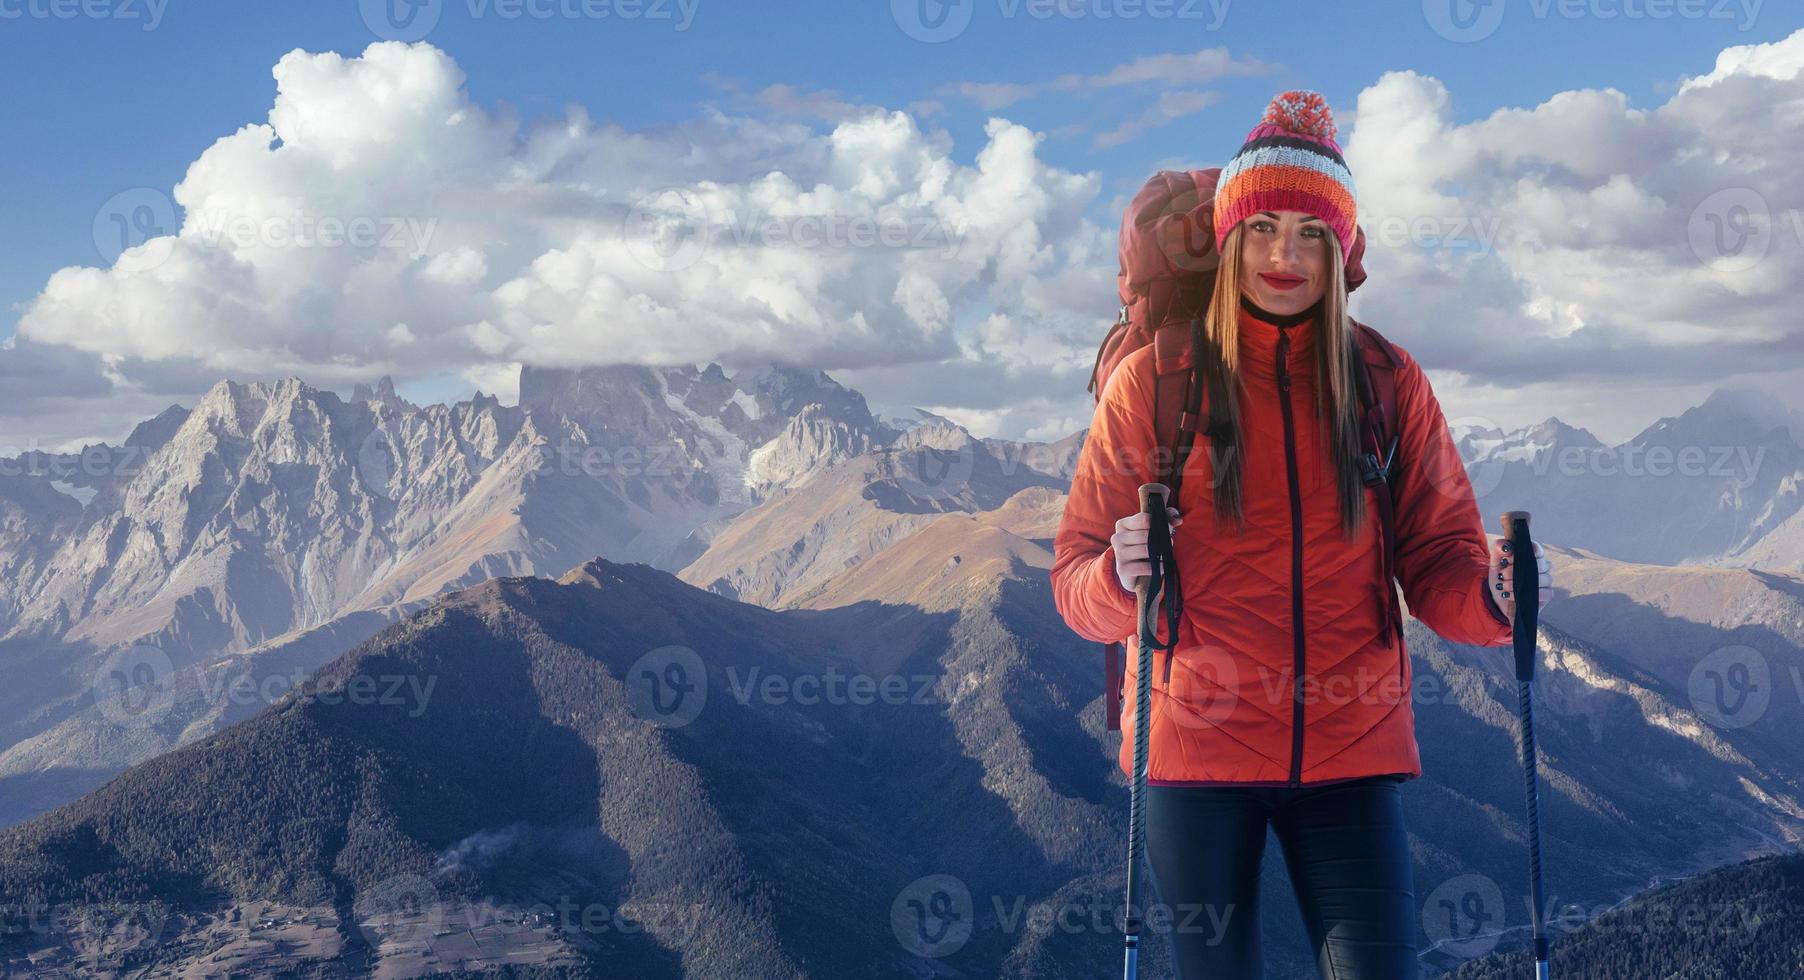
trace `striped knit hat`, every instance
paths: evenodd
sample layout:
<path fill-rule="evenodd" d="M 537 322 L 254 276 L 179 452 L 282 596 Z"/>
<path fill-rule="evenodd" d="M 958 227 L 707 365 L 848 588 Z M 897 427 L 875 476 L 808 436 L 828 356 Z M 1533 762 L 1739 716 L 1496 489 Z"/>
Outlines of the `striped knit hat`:
<path fill-rule="evenodd" d="M 1241 148 L 1221 172 L 1214 199 L 1213 220 L 1218 254 L 1229 232 L 1244 219 L 1262 210 L 1296 210 L 1318 216 L 1336 231 L 1345 265 L 1355 240 L 1357 200 L 1354 182 L 1335 140 L 1337 129 L 1326 101 L 1314 91 L 1292 90 L 1276 95 Z"/>

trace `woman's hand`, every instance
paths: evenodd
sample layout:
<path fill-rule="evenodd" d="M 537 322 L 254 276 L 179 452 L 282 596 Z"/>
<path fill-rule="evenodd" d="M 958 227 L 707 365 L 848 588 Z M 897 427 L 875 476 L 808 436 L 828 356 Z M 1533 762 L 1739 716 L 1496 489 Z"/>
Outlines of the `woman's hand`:
<path fill-rule="evenodd" d="M 1117 520 L 1110 542 L 1113 547 L 1117 574 L 1123 589 L 1134 594 L 1135 578 L 1153 573 L 1149 553 L 1150 515 L 1144 512 L 1137 512 Z M 1181 520 L 1175 507 L 1167 506 L 1169 523 L 1174 533 Z"/>
<path fill-rule="evenodd" d="M 1507 609 L 1506 603 L 1511 597 L 1514 575 L 1512 563 L 1511 544 L 1507 538 L 1493 537 L 1491 541 L 1490 568 L 1488 583 L 1499 609 Z M 1550 598 L 1551 590 L 1551 568 L 1539 542 L 1534 542 L 1534 548 L 1539 574 L 1539 607 L 1544 607 Z"/>

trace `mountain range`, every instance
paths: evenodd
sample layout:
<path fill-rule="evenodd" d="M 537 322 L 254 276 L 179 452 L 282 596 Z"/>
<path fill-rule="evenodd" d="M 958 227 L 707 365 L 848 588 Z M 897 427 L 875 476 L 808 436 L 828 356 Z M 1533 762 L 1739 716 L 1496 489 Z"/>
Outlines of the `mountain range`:
<path fill-rule="evenodd" d="M 141 967 L 254 975 L 403 975 L 537 965 L 563 975 L 712 976 L 1091 976 L 1115 966 L 1126 792 L 1105 732 L 1095 651 L 1051 619 L 1046 545 L 1062 495 L 1032 487 L 985 515 L 946 513 L 910 536 L 948 565 L 911 583 L 905 603 L 876 595 L 900 577 L 879 573 L 871 594 L 774 611 L 697 588 L 651 566 L 591 560 L 557 580 L 507 576 L 440 597 L 343 654 L 250 719 L 135 766 L 82 799 L 0 832 L 0 893 L 14 897 L 7 960 L 40 976 L 95 975 Z M 1538 726 L 1543 751 L 1545 851 L 1554 906 L 1597 907 L 1656 881 L 1795 845 L 1803 829 L 1793 706 L 1722 731 L 1706 723 L 1683 689 L 1564 629 L 1545 621 Z M 1411 621 L 1425 777 L 1405 790 L 1429 966 L 1453 966 L 1473 954 L 1461 926 L 1432 916 L 1452 887 L 1472 920 L 1519 927 L 1523 847 L 1509 664 L 1505 652 L 1447 645 Z M 1273 977 L 1312 975 L 1295 907 L 1273 900 L 1264 910 Z M 1774 593 L 1747 571 L 1724 570 L 1777 620 L 1800 621 L 1799 582 Z M 1654 595 L 1668 570 L 1592 562 Z M 1804 664 L 1796 632 L 1768 666 L 1781 675 Z M 1683 622 L 1674 608 L 1637 624 L 1649 640 Z M 1274 850 L 1262 886 L 1275 897 L 1288 888 Z M 1571 621 L 1587 631 L 1611 622 L 1603 605 Z M 1161 948 L 1148 950 L 1147 976 L 1165 976 Z"/>
<path fill-rule="evenodd" d="M 1125 792 L 1103 718 L 1098 650 L 1063 629 L 1049 597 L 1050 544 L 1083 432 L 1049 444 L 978 438 L 930 412 L 882 420 L 823 374 L 778 368 L 727 375 L 712 367 L 523 373 L 520 405 L 409 406 L 384 383 L 344 398 L 295 383 L 217 386 L 192 412 L 173 409 L 140 426 L 119 450 L 17 460 L 0 488 L 7 708 L 0 786 L 12 827 L 0 836 L 0 880 L 17 904 L 5 956 L 46 976 L 156 966 L 326 976 L 498 970 L 662 976 L 1085 976 L 1116 968 Z M 1487 516 L 1525 499 L 1558 570 L 1537 686 L 1550 888 L 1559 901 L 1595 909 L 1662 880 L 1796 846 L 1804 826 L 1804 759 L 1791 736 L 1804 717 L 1804 576 L 1748 557 L 1792 521 L 1784 488 L 1800 457 L 1732 392 L 1638 435 L 1639 445 L 1746 444 L 1767 452 L 1740 497 L 1698 489 L 1713 479 L 1536 471 L 1552 449 L 1596 444 L 1556 421 L 1514 433 L 1456 430 Z M 1410 621 L 1425 777 L 1406 788 L 1427 967 L 1440 972 L 1482 954 L 1462 928 L 1502 923 L 1497 952 L 1520 940 L 1522 836 L 1512 677 L 1505 652 L 1452 646 Z M 1604 532 L 1576 483 L 1595 477 L 1622 496 L 1610 519 L 1632 525 L 1669 506 L 1651 549 L 1728 542 L 1679 562 L 1624 555 L 1637 536 Z M 1272 976 L 1312 975 L 1294 905 L 1274 900 L 1265 910 Z M 698 680 L 708 697 L 696 718 L 672 725 L 655 709 Z M 558 904 L 646 921 L 637 931 L 560 922 Z M 885 697 L 804 697 L 859 677 Z M 1469 923 L 1429 914 L 1455 892 Z M 1267 895 L 1289 890 L 1275 858 L 1262 877 Z"/>
<path fill-rule="evenodd" d="M 703 549 L 710 529 L 811 468 L 893 439 L 903 430 L 871 417 L 862 399 L 817 371 L 770 368 L 743 371 L 733 381 L 711 364 L 706 369 L 597 368 L 575 371 L 523 370 L 517 407 L 483 395 L 452 405 L 415 406 L 398 397 L 387 379 L 343 398 L 292 379 L 272 384 L 219 383 L 191 410 L 174 407 L 137 427 L 121 447 L 91 446 L 62 456 L 36 453 L 6 461 L 0 481 L 0 660 L 12 682 L 0 691 L 0 819 L 11 820 L 76 795 L 122 767 L 240 718 L 269 699 L 220 696 L 242 688 L 274 691 L 439 593 L 502 575 L 556 575 L 597 554 L 677 568 Z M 150 674 L 171 688 L 177 709 L 125 732 L 99 712 L 95 696 L 116 676 Z"/>
<path fill-rule="evenodd" d="M 1488 514 L 1520 509 L 1530 511 L 1541 537 L 1629 561 L 1662 564 L 1716 564 L 1804 571 L 1804 417 L 1792 415 L 1772 396 L 1750 390 L 1717 390 L 1696 407 L 1659 420 L 1622 444 L 1607 447 L 1588 432 L 1554 418 L 1508 433 L 1480 425 L 1463 425 L 1453 430 L 1482 510 Z"/>

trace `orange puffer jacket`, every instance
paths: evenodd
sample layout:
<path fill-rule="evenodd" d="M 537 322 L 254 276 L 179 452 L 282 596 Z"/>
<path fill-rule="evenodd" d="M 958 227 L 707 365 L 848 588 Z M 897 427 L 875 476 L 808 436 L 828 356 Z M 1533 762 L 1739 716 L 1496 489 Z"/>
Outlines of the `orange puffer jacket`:
<path fill-rule="evenodd" d="M 1341 529 L 1326 419 L 1316 421 L 1315 346 L 1319 322 L 1280 327 L 1240 311 L 1245 534 L 1214 528 L 1208 437 L 1198 433 L 1175 504 L 1184 520 L 1173 537 L 1183 595 L 1178 644 L 1171 652 L 1155 650 L 1147 781 L 1153 785 L 1237 784 L 1299 786 L 1391 773 L 1417 778 L 1421 771 L 1410 696 L 1411 666 L 1399 632 L 1384 630 L 1379 511 L 1373 488 L 1365 488 L 1368 518 L 1349 540 Z M 1512 630 L 1486 586 L 1490 549 L 1471 487 L 1432 388 L 1414 357 L 1396 346 L 1401 361 L 1396 376 L 1400 436 L 1393 475 L 1396 532 L 1395 567 L 1410 614 L 1449 641 L 1481 646 L 1508 646 Z M 1138 512 L 1138 486 L 1153 479 L 1153 346 L 1128 354 L 1109 376 L 1080 454 L 1054 547 L 1051 577 L 1057 609 L 1074 632 L 1095 642 L 1128 641 L 1122 731 L 1133 731 L 1137 666 L 1136 597 L 1120 586 L 1110 539 L 1117 519 Z M 1132 775 L 1132 738 L 1123 738 L 1118 761 Z M 1157 617 L 1160 644 L 1169 639 L 1163 613 Z"/>

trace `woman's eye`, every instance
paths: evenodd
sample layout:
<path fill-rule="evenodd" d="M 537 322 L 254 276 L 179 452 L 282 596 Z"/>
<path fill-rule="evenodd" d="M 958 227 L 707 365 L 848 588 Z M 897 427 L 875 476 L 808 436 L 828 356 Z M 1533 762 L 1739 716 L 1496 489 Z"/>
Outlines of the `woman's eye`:
<path fill-rule="evenodd" d="M 1275 225 L 1269 220 L 1262 219 L 1249 222 L 1249 226 L 1252 230 L 1262 233 L 1270 233 L 1276 230 Z M 1321 225 L 1305 226 L 1302 233 L 1311 237 L 1322 238 L 1325 233 Z"/>

